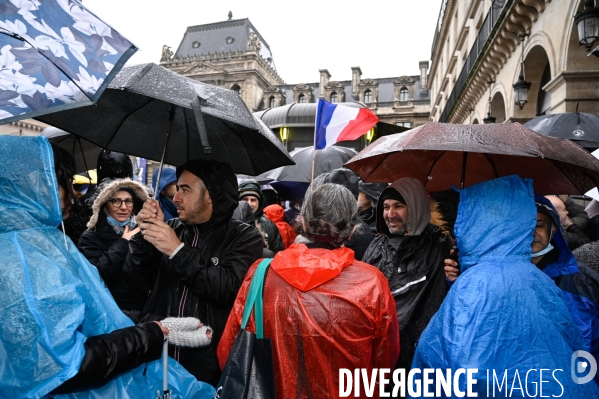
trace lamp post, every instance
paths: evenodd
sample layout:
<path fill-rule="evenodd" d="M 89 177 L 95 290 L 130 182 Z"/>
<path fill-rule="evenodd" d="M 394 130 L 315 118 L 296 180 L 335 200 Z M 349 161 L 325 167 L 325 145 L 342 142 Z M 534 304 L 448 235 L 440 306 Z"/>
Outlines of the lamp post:
<path fill-rule="evenodd" d="M 491 85 L 495 83 L 495 79 L 492 79 L 486 82 L 489 84 L 489 91 L 488 108 L 488 112 L 487 117 L 483 119 L 483 123 L 486 124 L 492 124 L 496 122 L 496 117 L 492 117 L 491 104 L 492 100 L 491 95 Z"/>
<path fill-rule="evenodd" d="M 599 38 L 599 9 L 595 8 L 595 0 L 585 0 L 584 6 L 584 10 L 574 16 L 576 24 L 578 28 L 579 40 L 579 44 L 585 46 L 587 53 L 591 50 L 592 46 Z"/>
<path fill-rule="evenodd" d="M 515 96 L 515 104 L 522 110 L 524 106 L 528 101 L 528 97 L 531 85 L 531 82 L 525 81 L 525 70 L 523 58 L 524 45 L 524 41 L 526 37 L 530 35 L 530 31 L 526 31 L 518 34 L 521 40 L 522 51 L 521 53 L 520 74 L 517 82 L 513 85 Z"/>

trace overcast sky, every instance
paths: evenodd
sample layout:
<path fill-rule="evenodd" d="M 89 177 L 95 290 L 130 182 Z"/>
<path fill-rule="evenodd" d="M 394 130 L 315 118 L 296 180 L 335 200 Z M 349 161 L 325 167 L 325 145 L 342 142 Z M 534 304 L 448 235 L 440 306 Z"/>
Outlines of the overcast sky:
<path fill-rule="evenodd" d="M 351 80 L 351 66 L 360 66 L 363 73 L 362 78 L 380 78 L 419 74 L 418 61 L 430 60 L 431 46 L 442 0 L 373 0 L 360 2 L 332 0 L 303 0 L 288 2 L 269 0 L 219 0 L 215 1 L 185 0 L 153 1 L 143 0 L 83 0 L 83 4 L 141 49 L 129 60 L 128 65 L 150 62 L 159 63 L 162 45 L 166 44 L 176 51 L 187 27 L 226 20 L 229 11 L 233 11 L 233 19 L 249 18 L 271 48 L 278 73 L 286 83 L 318 82 L 320 69 L 328 68 L 333 80 Z"/>

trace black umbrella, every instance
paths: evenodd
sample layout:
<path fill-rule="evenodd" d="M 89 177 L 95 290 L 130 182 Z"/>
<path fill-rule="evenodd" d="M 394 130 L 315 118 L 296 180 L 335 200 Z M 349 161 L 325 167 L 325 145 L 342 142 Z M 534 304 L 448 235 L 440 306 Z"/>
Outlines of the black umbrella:
<path fill-rule="evenodd" d="M 312 173 L 312 160 L 313 146 L 300 149 L 291 152 L 291 156 L 295 164 L 281 167 L 262 174 L 257 178 L 270 178 L 275 180 L 270 185 L 276 189 L 279 194 L 283 199 L 290 200 L 301 201 L 311 181 Z M 314 177 L 327 172 L 340 168 L 348 161 L 358 153 L 354 150 L 346 147 L 334 145 L 321 150 L 316 150 L 314 168 Z"/>
<path fill-rule="evenodd" d="M 90 169 L 90 167 L 95 168 L 95 163 L 102 148 L 80 137 L 54 127 L 48 127 L 42 132 L 42 136 L 47 137 L 50 142 L 57 145 L 70 153 L 75 160 L 76 170 L 75 169 L 76 174 L 82 174 Z"/>
<path fill-rule="evenodd" d="M 579 112 L 577 111 L 558 114 L 544 115 L 533 119 L 524 124 L 524 126 L 536 132 L 544 135 L 558 138 L 567 139 L 574 141 L 582 147 L 596 149 L 599 145 L 599 116 L 592 114 Z"/>
<path fill-rule="evenodd" d="M 124 68 L 113 80 L 96 105 L 58 112 L 38 117 L 42 121 L 84 138 L 106 149 L 160 161 L 174 165 L 180 165 L 191 159 L 201 158 L 218 160 L 230 164 L 235 172 L 256 175 L 279 166 L 294 163 L 274 134 L 267 127 L 257 123 L 238 94 L 233 91 L 197 82 L 154 64 L 146 64 Z"/>

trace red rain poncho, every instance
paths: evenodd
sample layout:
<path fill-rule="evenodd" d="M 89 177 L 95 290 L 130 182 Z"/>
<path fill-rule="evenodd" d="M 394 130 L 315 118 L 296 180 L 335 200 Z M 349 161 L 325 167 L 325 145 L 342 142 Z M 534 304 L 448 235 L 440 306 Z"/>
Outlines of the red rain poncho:
<path fill-rule="evenodd" d="M 272 339 L 276 390 L 278 398 L 330 398 L 339 397 L 339 368 L 367 368 L 393 368 L 399 355 L 399 331 L 394 301 L 385 278 L 375 267 L 354 260 L 354 252 L 346 247 L 333 250 L 319 249 L 308 249 L 304 244 L 294 244 L 288 249 L 277 253 L 266 276 L 264 291 L 264 337 Z M 240 290 L 229 318 L 217 352 L 221 368 L 223 369 L 240 327 L 244 306 L 252 278 L 260 261 L 256 261 L 249 270 Z M 255 333 L 253 313 L 246 329 Z M 379 394 L 376 387 L 375 396 Z"/>
<path fill-rule="evenodd" d="M 264 208 L 264 215 L 271 221 L 275 224 L 279 231 L 284 244 L 284 248 L 287 249 L 294 241 L 297 235 L 291 226 L 286 222 L 285 218 L 284 209 L 280 205 L 274 204 L 268 206 Z"/>

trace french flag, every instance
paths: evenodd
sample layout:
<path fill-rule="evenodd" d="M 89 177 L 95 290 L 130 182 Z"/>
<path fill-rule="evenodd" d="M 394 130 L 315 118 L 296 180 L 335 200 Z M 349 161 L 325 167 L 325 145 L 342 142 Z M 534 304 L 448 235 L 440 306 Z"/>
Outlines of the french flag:
<path fill-rule="evenodd" d="M 341 141 L 354 140 L 367 133 L 379 120 L 376 115 L 366 108 L 358 108 L 340 104 L 335 104 L 319 99 L 317 108 L 315 132 L 315 149 L 323 149 Z"/>

